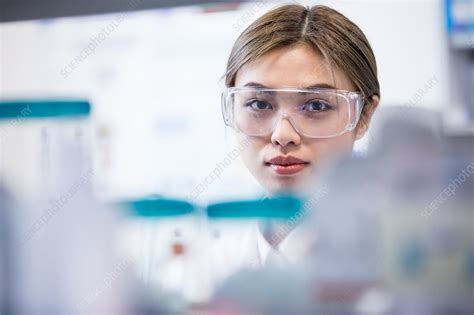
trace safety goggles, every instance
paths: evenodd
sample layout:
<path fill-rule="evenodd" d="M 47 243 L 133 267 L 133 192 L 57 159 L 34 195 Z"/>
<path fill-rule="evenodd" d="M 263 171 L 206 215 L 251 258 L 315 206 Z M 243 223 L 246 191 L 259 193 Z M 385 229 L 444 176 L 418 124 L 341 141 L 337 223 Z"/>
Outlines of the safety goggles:
<path fill-rule="evenodd" d="M 277 89 L 253 87 L 244 87 L 240 88 L 232 87 L 224 90 L 222 94 L 222 113 L 226 125 L 249 136 L 265 136 L 271 134 L 282 119 L 287 119 L 295 130 L 302 135 L 313 138 L 325 138 L 336 137 L 352 130 L 357 126 L 364 103 L 364 96 L 358 92 L 320 88 L 314 89 L 307 89 L 285 88 Z"/>

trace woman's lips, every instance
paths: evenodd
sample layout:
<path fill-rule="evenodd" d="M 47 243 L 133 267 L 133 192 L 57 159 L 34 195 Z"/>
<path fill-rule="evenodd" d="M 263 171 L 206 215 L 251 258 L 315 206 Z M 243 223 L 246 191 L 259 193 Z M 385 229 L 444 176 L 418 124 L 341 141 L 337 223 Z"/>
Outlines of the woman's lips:
<path fill-rule="evenodd" d="M 309 163 L 294 157 L 290 156 L 278 156 L 266 162 L 266 165 L 270 166 L 273 171 L 280 175 L 290 175 L 295 174 L 299 172 L 305 168 Z"/>
<path fill-rule="evenodd" d="M 270 164 L 270 167 L 277 173 L 281 175 L 290 175 L 295 174 L 299 172 L 305 168 L 308 164 L 306 163 L 302 163 L 304 164 L 300 164 L 282 165 Z"/>

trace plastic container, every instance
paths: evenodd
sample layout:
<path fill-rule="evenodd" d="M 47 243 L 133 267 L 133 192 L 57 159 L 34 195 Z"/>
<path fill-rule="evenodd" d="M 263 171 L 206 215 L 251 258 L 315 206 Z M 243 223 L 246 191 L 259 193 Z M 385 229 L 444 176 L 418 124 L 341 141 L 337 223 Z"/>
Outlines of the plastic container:
<path fill-rule="evenodd" d="M 119 203 L 129 214 L 123 235 L 127 253 L 131 256 L 139 277 L 148 288 L 150 295 L 158 305 L 158 309 L 169 311 L 182 311 L 192 304 L 199 303 L 208 298 L 207 273 L 203 269 L 202 243 L 200 241 L 200 232 L 202 216 L 200 216 L 197 208 L 193 204 L 182 200 L 151 197 L 151 198 L 127 201 Z"/>
<path fill-rule="evenodd" d="M 89 119 L 91 107 L 88 101 L 82 100 L 20 100 L 16 101 L 0 101 L 0 176 L 7 187 L 20 202 L 32 202 L 43 201 L 61 203 L 68 199 L 76 188 L 91 180 L 92 175 L 90 149 L 90 132 Z"/>

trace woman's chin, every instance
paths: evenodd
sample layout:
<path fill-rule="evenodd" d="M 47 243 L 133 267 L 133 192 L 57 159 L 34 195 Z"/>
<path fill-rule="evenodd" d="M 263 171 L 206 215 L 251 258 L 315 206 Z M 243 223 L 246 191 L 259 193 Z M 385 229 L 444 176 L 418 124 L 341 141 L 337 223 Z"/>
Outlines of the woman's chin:
<path fill-rule="evenodd" d="M 280 195 L 284 194 L 285 195 L 289 194 L 293 195 L 297 195 L 301 194 L 302 190 L 305 187 L 303 178 L 293 177 L 282 177 L 273 179 L 269 182 L 267 182 L 263 185 L 270 195 Z"/>

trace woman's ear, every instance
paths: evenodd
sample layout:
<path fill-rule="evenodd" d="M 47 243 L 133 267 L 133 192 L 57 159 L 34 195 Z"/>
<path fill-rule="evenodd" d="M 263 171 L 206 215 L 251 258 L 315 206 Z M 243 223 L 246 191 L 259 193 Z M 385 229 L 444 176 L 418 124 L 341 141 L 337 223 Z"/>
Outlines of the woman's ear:
<path fill-rule="evenodd" d="M 360 139 L 364 136 L 368 129 L 372 118 L 374 113 L 378 106 L 380 101 L 379 97 L 377 95 L 373 95 L 370 99 L 370 102 L 365 105 L 363 110 L 357 127 L 356 132 L 355 140 L 359 140 Z"/>

